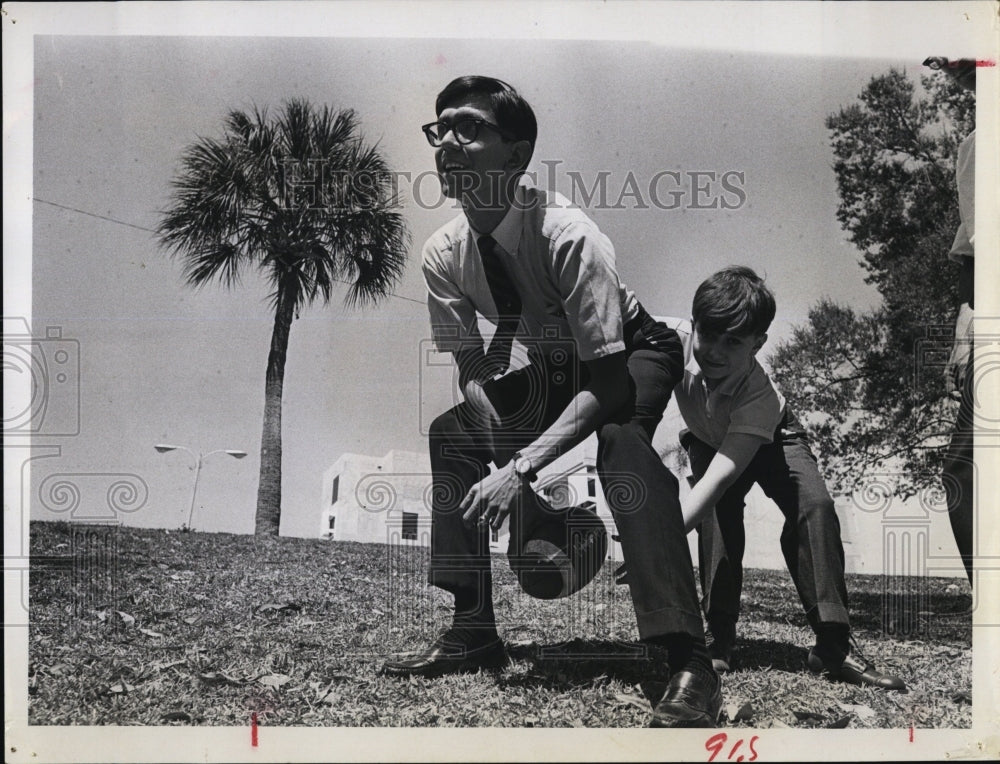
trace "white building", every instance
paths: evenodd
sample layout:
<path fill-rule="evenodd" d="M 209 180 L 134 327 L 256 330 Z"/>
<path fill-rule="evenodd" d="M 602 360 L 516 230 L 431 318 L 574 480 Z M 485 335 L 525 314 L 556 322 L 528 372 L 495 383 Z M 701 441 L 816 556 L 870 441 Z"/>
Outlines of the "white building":
<path fill-rule="evenodd" d="M 320 536 L 329 539 L 425 546 L 430 546 L 431 475 L 428 454 L 394 450 L 381 457 L 345 453 L 323 474 Z M 848 573 L 886 574 L 891 577 L 923 575 L 964 577 L 964 570 L 952 537 L 942 497 L 935 491 L 928 491 L 906 502 L 889 495 L 881 502 L 863 501 L 860 497 L 842 496 L 835 498 Z M 592 436 L 539 472 L 535 489 L 557 508 L 591 502 L 608 529 L 609 537 L 617 533 L 596 470 L 596 437 Z M 779 542 L 783 521 L 782 513 L 757 485 L 745 497 L 746 552 L 743 565 L 748 568 L 783 569 L 785 565 Z M 689 491 L 686 466 L 676 447 L 681 421 L 672 401 L 652 444 L 679 478 L 681 498 Z M 506 552 L 509 535 L 506 524 L 492 533 L 491 548 L 498 553 Z M 609 543 L 609 558 L 623 559 L 619 543 Z M 693 561 L 697 564 L 697 533 L 688 536 Z"/>
<path fill-rule="evenodd" d="M 319 534 L 321 538 L 379 543 L 399 543 L 430 546 L 430 521 L 429 500 L 431 481 L 430 463 L 427 455 L 406 451 L 391 450 L 383 458 L 346 452 L 324 473 L 322 483 L 322 508 Z"/>

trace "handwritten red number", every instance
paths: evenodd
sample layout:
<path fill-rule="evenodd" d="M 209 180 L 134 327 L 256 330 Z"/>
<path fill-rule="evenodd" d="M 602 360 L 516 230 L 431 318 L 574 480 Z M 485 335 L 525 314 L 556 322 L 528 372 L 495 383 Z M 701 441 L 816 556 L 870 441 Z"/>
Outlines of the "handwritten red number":
<path fill-rule="evenodd" d="M 734 755 L 741 745 L 743 741 L 742 739 L 738 739 L 729 754 L 727 758 L 731 761 Z M 735 760 L 738 762 L 742 762 L 745 756 L 741 755 Z"/>
<path fill-rule="evenodd" d="M 705 749 L 711 752 L 708 762 L 713 762 L 718 755 L 726 745 L 728 738 L 727 733 L 718 733 L 707 740 L 705 744 Z M 756 761 L 758 757 L 758 753 L 753 745 L 759 740 L 759 736 L 754 735 L 749 741 L 750 758 L 745 761 L 750 762 Z M 737 752 L 744 741 L 743 739 L 738 739 L 733 746 L 728 755 L 727 760 L 732 761 Z M 746 758 L 742 753 L 734 759 L 737 762 L 743 762 Z"/>
<path fill-rule="evenodd" d="M 705 749 L 711 751 L 711 755 L 707 761 L 712 762 L 723 748 L 728 738 L 727 733 L 718 733 L 707 740 L 705 744 Z"/>

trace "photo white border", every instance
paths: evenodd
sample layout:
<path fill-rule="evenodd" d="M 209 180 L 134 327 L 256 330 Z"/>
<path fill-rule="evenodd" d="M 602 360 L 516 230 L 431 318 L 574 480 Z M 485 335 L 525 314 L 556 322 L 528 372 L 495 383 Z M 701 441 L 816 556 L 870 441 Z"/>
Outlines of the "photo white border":
<path fill-rule="evenodd" d="M 4 183 L 4 315 L 31 315 L 32 130 L 33 37 L 37 34 L 95 35 L 464 38 L 488 31 L 496 38 L 642 40 L 696 49 L 861 57 L 909 57 L 918 62 L 926 53 L 998 61 L 996 6 L 993 2 L 790 3 L 604 2 L 348 2 L 10 3 L 3 5 Z M 5 760 L 13 762 L 267 761 L 502 760 L 706 760 L 705 732 L 632 729 L 540 729 L 260 728 L 258 747 L 251 748 L 249 728 L 27 726 L 27 628 L 5 627 Z M 998 659 L 1000 570 L 981 570 L 975 624 L 973 728 L 966 730 L 918 730 L 912 743 L 906 730 L 761 730 L 761 760 L 890 759 L 995 758 L 1000 754 Z M 977 250 L 1000 253 L 997 198 L 1000 91 L 996 67 L 979 70 L 977 118 Z M 22 573 L 7 562 L 27 550 L 27 523 L 15 516 L 21 501 L 21 455 L 5 450 L 5 608 L 22 597 Z M 977 258 L 977 314 L 1000 316 L 1000 283 L 995 262 Z M 979 513 L 980 549 L 1000 549 L 996 513 Z M 1000 496 L 1000 469 L 982 469 L 981 496 Z M 24 395 L 25 390 L 5 385 L 4 397 Z M 999 459 L 979 449 L 993 468 Z"/>

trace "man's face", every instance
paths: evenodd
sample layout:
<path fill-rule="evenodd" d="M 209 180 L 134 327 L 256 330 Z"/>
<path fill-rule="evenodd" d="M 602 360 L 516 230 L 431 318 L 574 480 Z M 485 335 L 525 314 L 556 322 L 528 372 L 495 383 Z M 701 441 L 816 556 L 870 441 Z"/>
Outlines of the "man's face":
<path fill-rule="evenodd" d="M 460 144 L 451 130 L 446 133 L 441 145 L 435 149 L 436 168 L 442 184 L 443 192 L 447 197 L 466 200 L 481 208 L 496 203 L 511 174 L 519 166 L 515 156 L 517 142 L 505 141 L 497 131 L 487 125 L 480 125 L 475 140 L 465 145 Z M 453 125 L 461 119 L 477 118 L 495 126 L 496 118 L 486 98 L 473 98 L 467 101 L 459 101 L 449 105 L 438 114 L 438 120 Z"/>
<path fill-rule="evenodd" d="M 766 341 L 767 335 L 739 334 L 729 332 L 717 333 L 708 330 L 695 322 L 692 350 L 695 359 L 707 379 L 720 380 L 732 375 L 744 372 L 749 368 L 753 358 Z"/>

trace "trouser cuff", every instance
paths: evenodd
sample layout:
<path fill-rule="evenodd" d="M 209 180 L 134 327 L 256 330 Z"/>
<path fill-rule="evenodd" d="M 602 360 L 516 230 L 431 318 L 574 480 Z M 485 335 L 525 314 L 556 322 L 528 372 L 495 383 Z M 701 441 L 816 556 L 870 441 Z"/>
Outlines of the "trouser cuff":
<path fill-rule="evenodd" d="M 833 623 L 842 624 L 849 627 L 849 618 L 847 609 L 841 604 L 837 602 L 821 602 L 807 613 L 807 618 L 814 631 L 819 623 Z"/>
<path fill-rule="evenodd" d="M 491 567 L 486 567 L 470 569 L 464 568 L 459 570 L 446 568 L 432 569 L 428 572 L 428 583 L 451 593 L 461 590 L 470 590 L 477 591 L 486 586 L 486 581 L 491 581 Z"/>
<path fill-rule="evenodd" d="M 641 640 L 649 640 L 666 634 L 687 633 L 694 637 L 704 640 L 704 627 L 701 614 L 673 607 L 668 607 L 653 611 L 636 614 L 639 634 Z"/>

